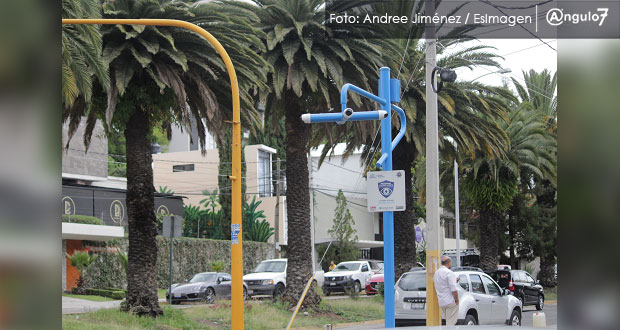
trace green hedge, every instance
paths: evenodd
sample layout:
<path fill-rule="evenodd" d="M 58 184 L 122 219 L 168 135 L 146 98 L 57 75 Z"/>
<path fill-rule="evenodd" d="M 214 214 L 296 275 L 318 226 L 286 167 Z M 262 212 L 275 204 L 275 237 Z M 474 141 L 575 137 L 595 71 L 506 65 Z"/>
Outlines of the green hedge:
<path fill-rule="evenodd" d="M 72 215 L 70 216 L 66 215 L 62 215 L 62 222 L 78 223 L 83 224 L 100 225 L 104 225 L 104 221 L 96 217 L 81 215 Z"/>
<path fill-rule="evenodd" d="M 230 241 L 193 238 L 175 238 L 173 244 L 173 281 L 178 282 L 188 279 L 196 273 L 210 271 L 210 264 L 217 261 L 222 261 L 225 266 L 224 272 L 230 272 Z M 115 253 L 109 252 L 96 252 L 99 256 L 95 261 L 84 273 L 86 287 L 103 289 L 110 288 L 126 288 L 127 283 L 125 273 Z M 260 261 L 274 257 L 274 244 L 244 241 L 243 245 L 243 269 L 245 274 L 256 267 Z M 158 254 L 157 267 L 157 281 L 158 287 L 164 289 L 168 287 L 169 281 L 169 239 L 158 236 L 157 241 Z M 128 245 L 128 238 L 105 242 L 85 242 L 86 245 L 95 246 L 103 248 L 115 247 L 126 253 Z"/>
<path fill-rule="evenodd" d="M 94 295 L 106 297 L 117 300 L 121 300 L 125 298 L 126 294 L 127 293 L 123 290 L 98 289 L 88 288 L 86 290 L 86 294 L 89 295 Z"/>

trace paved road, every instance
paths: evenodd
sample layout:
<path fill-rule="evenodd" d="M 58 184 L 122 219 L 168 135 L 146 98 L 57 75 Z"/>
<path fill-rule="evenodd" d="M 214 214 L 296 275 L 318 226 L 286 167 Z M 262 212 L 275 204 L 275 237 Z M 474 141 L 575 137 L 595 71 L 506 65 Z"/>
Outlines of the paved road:
<path fill-rule="evenodd" d="M 121 302 L 120 300 L 112 301 L 105 301 L 99 302 L 63 296 L 62 299 L 62 314 L 73 314 L 91 312 L 101 309 L 107 309 L 118 308 Z"/>

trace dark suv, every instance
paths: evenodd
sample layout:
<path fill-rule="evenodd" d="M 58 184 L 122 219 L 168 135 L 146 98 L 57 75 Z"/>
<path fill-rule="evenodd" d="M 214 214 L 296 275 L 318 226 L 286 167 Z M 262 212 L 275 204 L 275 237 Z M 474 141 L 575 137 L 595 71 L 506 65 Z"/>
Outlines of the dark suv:
<path fill-rule="evenodd" d="M 528 272 L 521 270 L 497 270 L 488 274 L 503 288 L 506 288 L 513 292 L 515 297 L 521 300 L 523 306 L 530 305 L 535 305 L 538 310 L 542 310 L 544 306 L 544 294 L 543 287 Z"/>

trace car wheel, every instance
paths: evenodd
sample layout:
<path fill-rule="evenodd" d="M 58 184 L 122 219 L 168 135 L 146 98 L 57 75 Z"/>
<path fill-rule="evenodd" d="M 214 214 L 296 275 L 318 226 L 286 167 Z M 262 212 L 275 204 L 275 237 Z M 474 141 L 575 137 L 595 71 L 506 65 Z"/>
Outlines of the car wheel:
<path fill-rule="evenodd" d="M 215 300 L 215 293 L 213 288 L 209 287 L 205 292 L 205 294 L 203 300 L 204 302 L 208 304 L 212 304 Z"/>
<path fill-rule="evenodd" d="M 247 292 L 247 290 L 244 286 L 243 288 L 243 299 L 244 301 L 247 300 L 248 297 Z"/>
<path fill-rule="evenodd" d="M 281 296 L 284 292 L 285 288 L 283 284 L 282 283 L 278 283 L 275 288 L 274 291 L 274 295 L 273 293 L 274 298 L 277 298 Z"/>
<path fill-rule="evenodd" d="M 468 314 L 465 319 L 465 320 L 464 324 L 470 326 L 477 325 L 478 323 L 476 319 L 473 315 L 469 314 Z"/>
<path fill-rule="evenodd" d="M 361 291 L 361 286 L 359 282 L 357 281 L 356 281 L 353 288 L 355 293 L 357 293 Z"/>
<path fill-rule="evenodd" d="M 536 305 L 536 309 L 538 310 L 542 310 L 544 306 L 544 297 L 541 295 L 539 295 L 537 304 Z"/>
<path fill-rule="evenodd" d="M 512 312 L 509 325 L 514 326 L 521 326 L 521 313 L 516 309 Z"/>

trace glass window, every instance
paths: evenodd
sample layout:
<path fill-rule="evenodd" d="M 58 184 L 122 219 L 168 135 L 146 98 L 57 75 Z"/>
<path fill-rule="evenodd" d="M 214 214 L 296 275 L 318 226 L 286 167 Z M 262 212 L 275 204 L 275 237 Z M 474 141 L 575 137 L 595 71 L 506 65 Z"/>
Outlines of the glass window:
<path fill-rule="evenodd" d="M 179 172 L 194 171 L 194 164 L 185 164 L 181 165 L 173 165 L 173 172 Z"/>
<path fill-rule="evenodd" d="M 474 274 L 470 274 L 469 276 L 471 281 L 472 288 L 472 292 L 475 293 L 485 294 L 486 293 L 481 279 L 479 275 Z"/>
<path fill-rule="evenodd" d="M 260 149 L 258 152 L 259 159 L 257 176 L 258 174 L 259 196 L 262 197 L 271 197 L 272 185 L 271 160 L 271 154 Z"/>
<path fill-rule="evenodd" d="M 255 273 L 264 272 L 284 272 L 286 269 L 287 262 L 285 261 L 262 261 L 257 267 L 254 271 Z"/>
<path fill-rule="evenodd" d="M 401 278 L 398 282 L 398 286 L 405 291 L 426 291 L 426 271 L 417 271 L 415 272 L 407 273 L 403 274 Z"/>
<path fill-rule="evenodd" d="M 515 271 L 511 272 L 512 277 L 512 281 L 515 282 L 523 282 L 524 280 L 521 275 L 521 272 L 519 271 Z"/>
<path fill-rule="evenodd" d="M 469 283 L 467 279 L 467 276 L 463 274 L 462 274 L 460 275 L 459 275 L 457 280 L 459 285 L 464 289 L 464 290 L 469 291 Z"/>
<path fill-rule="evenodd" d="M 216 275 L 214 274 L 197 274 L 193 276 L 193 278 L 188 282 L 192 283 L 203 282 L 215 282 L 216 278 Z"/>
<path fill-rule="evenodd" d="M 529 283 L 535 283 L 535 281 L 529 274 L 525 273 L 524 272 L 525 277 L 525 281 Z"/>
<path fill-rule="evenodd" d="M 335 272 L 342 271 L 356 271 L 360 269 L 361 262 L 344 262 L 343 263 L 339 263 L 333 271 Z"/>
<path fill-rule="evenodd" d="M 488 277 L 486 276 L 482 276 L 482 279 L 490 295 L 499 296 L 501 295 L 499 287 Z"/>

